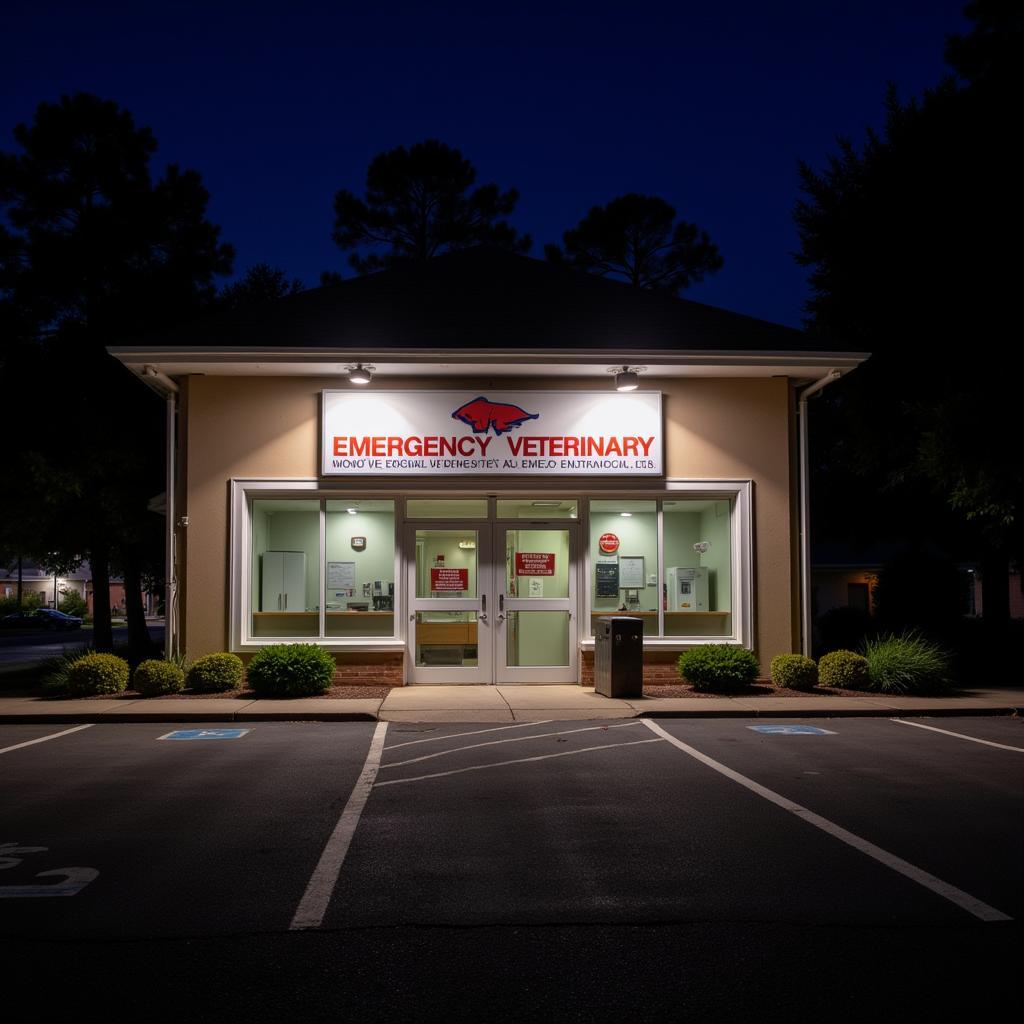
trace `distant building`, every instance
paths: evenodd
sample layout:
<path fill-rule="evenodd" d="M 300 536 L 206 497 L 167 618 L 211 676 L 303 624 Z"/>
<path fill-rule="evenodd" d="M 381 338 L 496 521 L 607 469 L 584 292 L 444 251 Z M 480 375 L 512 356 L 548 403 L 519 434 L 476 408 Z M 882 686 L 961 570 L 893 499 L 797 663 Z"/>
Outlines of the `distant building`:
<path fill-rule="evenodd" d="M 44 607 L 56 607 L 68 591 L 73 591 L 86 600 L 87 614 L 92 615 L 94 604 L 93 586 L 90 562 L 84 561 L 74 572 L 55 576 L 33 562 L 24 561 L 21 570 L 23 594 L 41 594 Z M 0 597 L 9 598 L 16 596 L 18 585 L 18 569 L 16 565 L 0 567 Z M 110 581 L 111 612 L 122 616 L 126 611 L 124 584 L 120 577 L 112 577 Z M 143 592 L 143 607 L 147 616 L 157 616 L 158 594 Z M 58 601 L 54 601 L 55 581 Z"/>

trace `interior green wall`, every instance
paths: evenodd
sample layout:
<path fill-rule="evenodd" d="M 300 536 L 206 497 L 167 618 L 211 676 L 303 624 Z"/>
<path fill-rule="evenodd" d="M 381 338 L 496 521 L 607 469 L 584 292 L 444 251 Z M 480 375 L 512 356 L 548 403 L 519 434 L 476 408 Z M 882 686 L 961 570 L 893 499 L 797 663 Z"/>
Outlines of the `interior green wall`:
<path fill-rule="evenodd" d="M 347 601 L 371 600 L 362 597 L 363 584 L 381 580 L 384 584 L 384 594 L 387 594 L 387 583 L 394 583 L 394 516 L 392 512 L 371 511 L 350 515 L 345 512 L 327 511 L 326 516 L 326 561 L 355 562 L 355 595 L 351 598 L 327 590 L 327 609 L 337 608 L 344 609 Z M 352 548 L 351 539 L 357 536 L 366 537 L 366 548 L 360 552 Z"/>
<path fill-rule="evenodd" d="M 620 543 L 616 556 L 644 556 L 645 578 L 657 572 L 657 527 L 656 512 L 637 512 L 627 518 L 616 513 L 592 512 L 590 522 L 590 540 L 591 578 L 589 582 L 593 610 L 605 612 L 616 610 L 623 601 L 624 593 L 621 589 L 617 598 L 596 598 L 596 573 L 594 567 L 599 561 L 614 561 L 600 552 L 598 541 L 603 533 L 610 532 L 618 536 Z M 658 587 L 646 585 L 639 592 L 640 610 L 655 611 L 658 606 Z"/>

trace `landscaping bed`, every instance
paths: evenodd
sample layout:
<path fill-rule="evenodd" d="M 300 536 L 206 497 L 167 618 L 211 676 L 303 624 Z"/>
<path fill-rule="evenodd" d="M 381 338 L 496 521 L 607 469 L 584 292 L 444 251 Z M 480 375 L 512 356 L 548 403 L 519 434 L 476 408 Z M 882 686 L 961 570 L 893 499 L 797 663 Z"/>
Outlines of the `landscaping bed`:
<path fill-rule="evenodd" d="M 81 698 L 85 700 L 114 700 L 119 701 L 160 699 L 161 700 L 181 700 L 186 701 L 198 699 L 209 700 L 221 699 L 236 700 L 258 700 L 251 688 L 212 693 L 193 693 L 188 691 L 163 695 L 157 698 L 144 698 L 137 692 L 128 690 L 115 694 L 102 694 Z M 391 686 L 364 686 L 340 685 L 331 687 L 325 692 L 309 699 L 383 699 L 392 690 Z M 47 699 L 60 700 L 67 698 L 54 697 Z"/>
<path fill-rule="evenodd" d="M 657 685 L 644 685 L 643 696 L 653 698 L 719 698 L 724 696 L 741 698 L 760 697 L 802 697 L 815 696 L 858 697 L 862 698 L 882 695 L 860 691 L 817 686 L 810 690 L 800 690 L 777 687 L 769 681 L 758 681 L 752 684 L 731 691 L 727 694 L 695 691 L 692 686 L 685 684 Z"/>

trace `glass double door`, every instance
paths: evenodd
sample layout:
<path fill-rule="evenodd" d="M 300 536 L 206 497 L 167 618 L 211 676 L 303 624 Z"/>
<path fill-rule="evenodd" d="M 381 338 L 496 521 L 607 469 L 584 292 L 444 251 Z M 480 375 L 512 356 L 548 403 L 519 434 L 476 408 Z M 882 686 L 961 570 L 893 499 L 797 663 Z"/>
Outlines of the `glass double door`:
<path fill-rule="evenodd" d="M 411 683 L 565 683 L 577 680 L 576 649 L 576 524 L 557 523 L 520 526 L 473 522 L 463 526 L 444 523 L 409 526 L 406 538 L 408 632 Z"/>

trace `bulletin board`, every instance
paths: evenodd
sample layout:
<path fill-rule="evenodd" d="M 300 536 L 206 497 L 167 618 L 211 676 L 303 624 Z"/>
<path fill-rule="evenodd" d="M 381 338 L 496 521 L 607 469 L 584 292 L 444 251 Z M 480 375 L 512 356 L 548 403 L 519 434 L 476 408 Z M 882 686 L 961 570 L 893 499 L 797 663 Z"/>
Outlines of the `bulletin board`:
<path fill-rule="evenodd" d="M 642 588 L 646 587 L 645 561 L 643 556 L 619 556 L 619 587 L 624 589 L 629 588 Z"/>
<path fill-rule="evenodd" d="M 600 561 L 595 564 L 595 597 L 600 598 L 617 598 L 619 589 L 619 567 L 617 559 L 610 561 Z"/>

